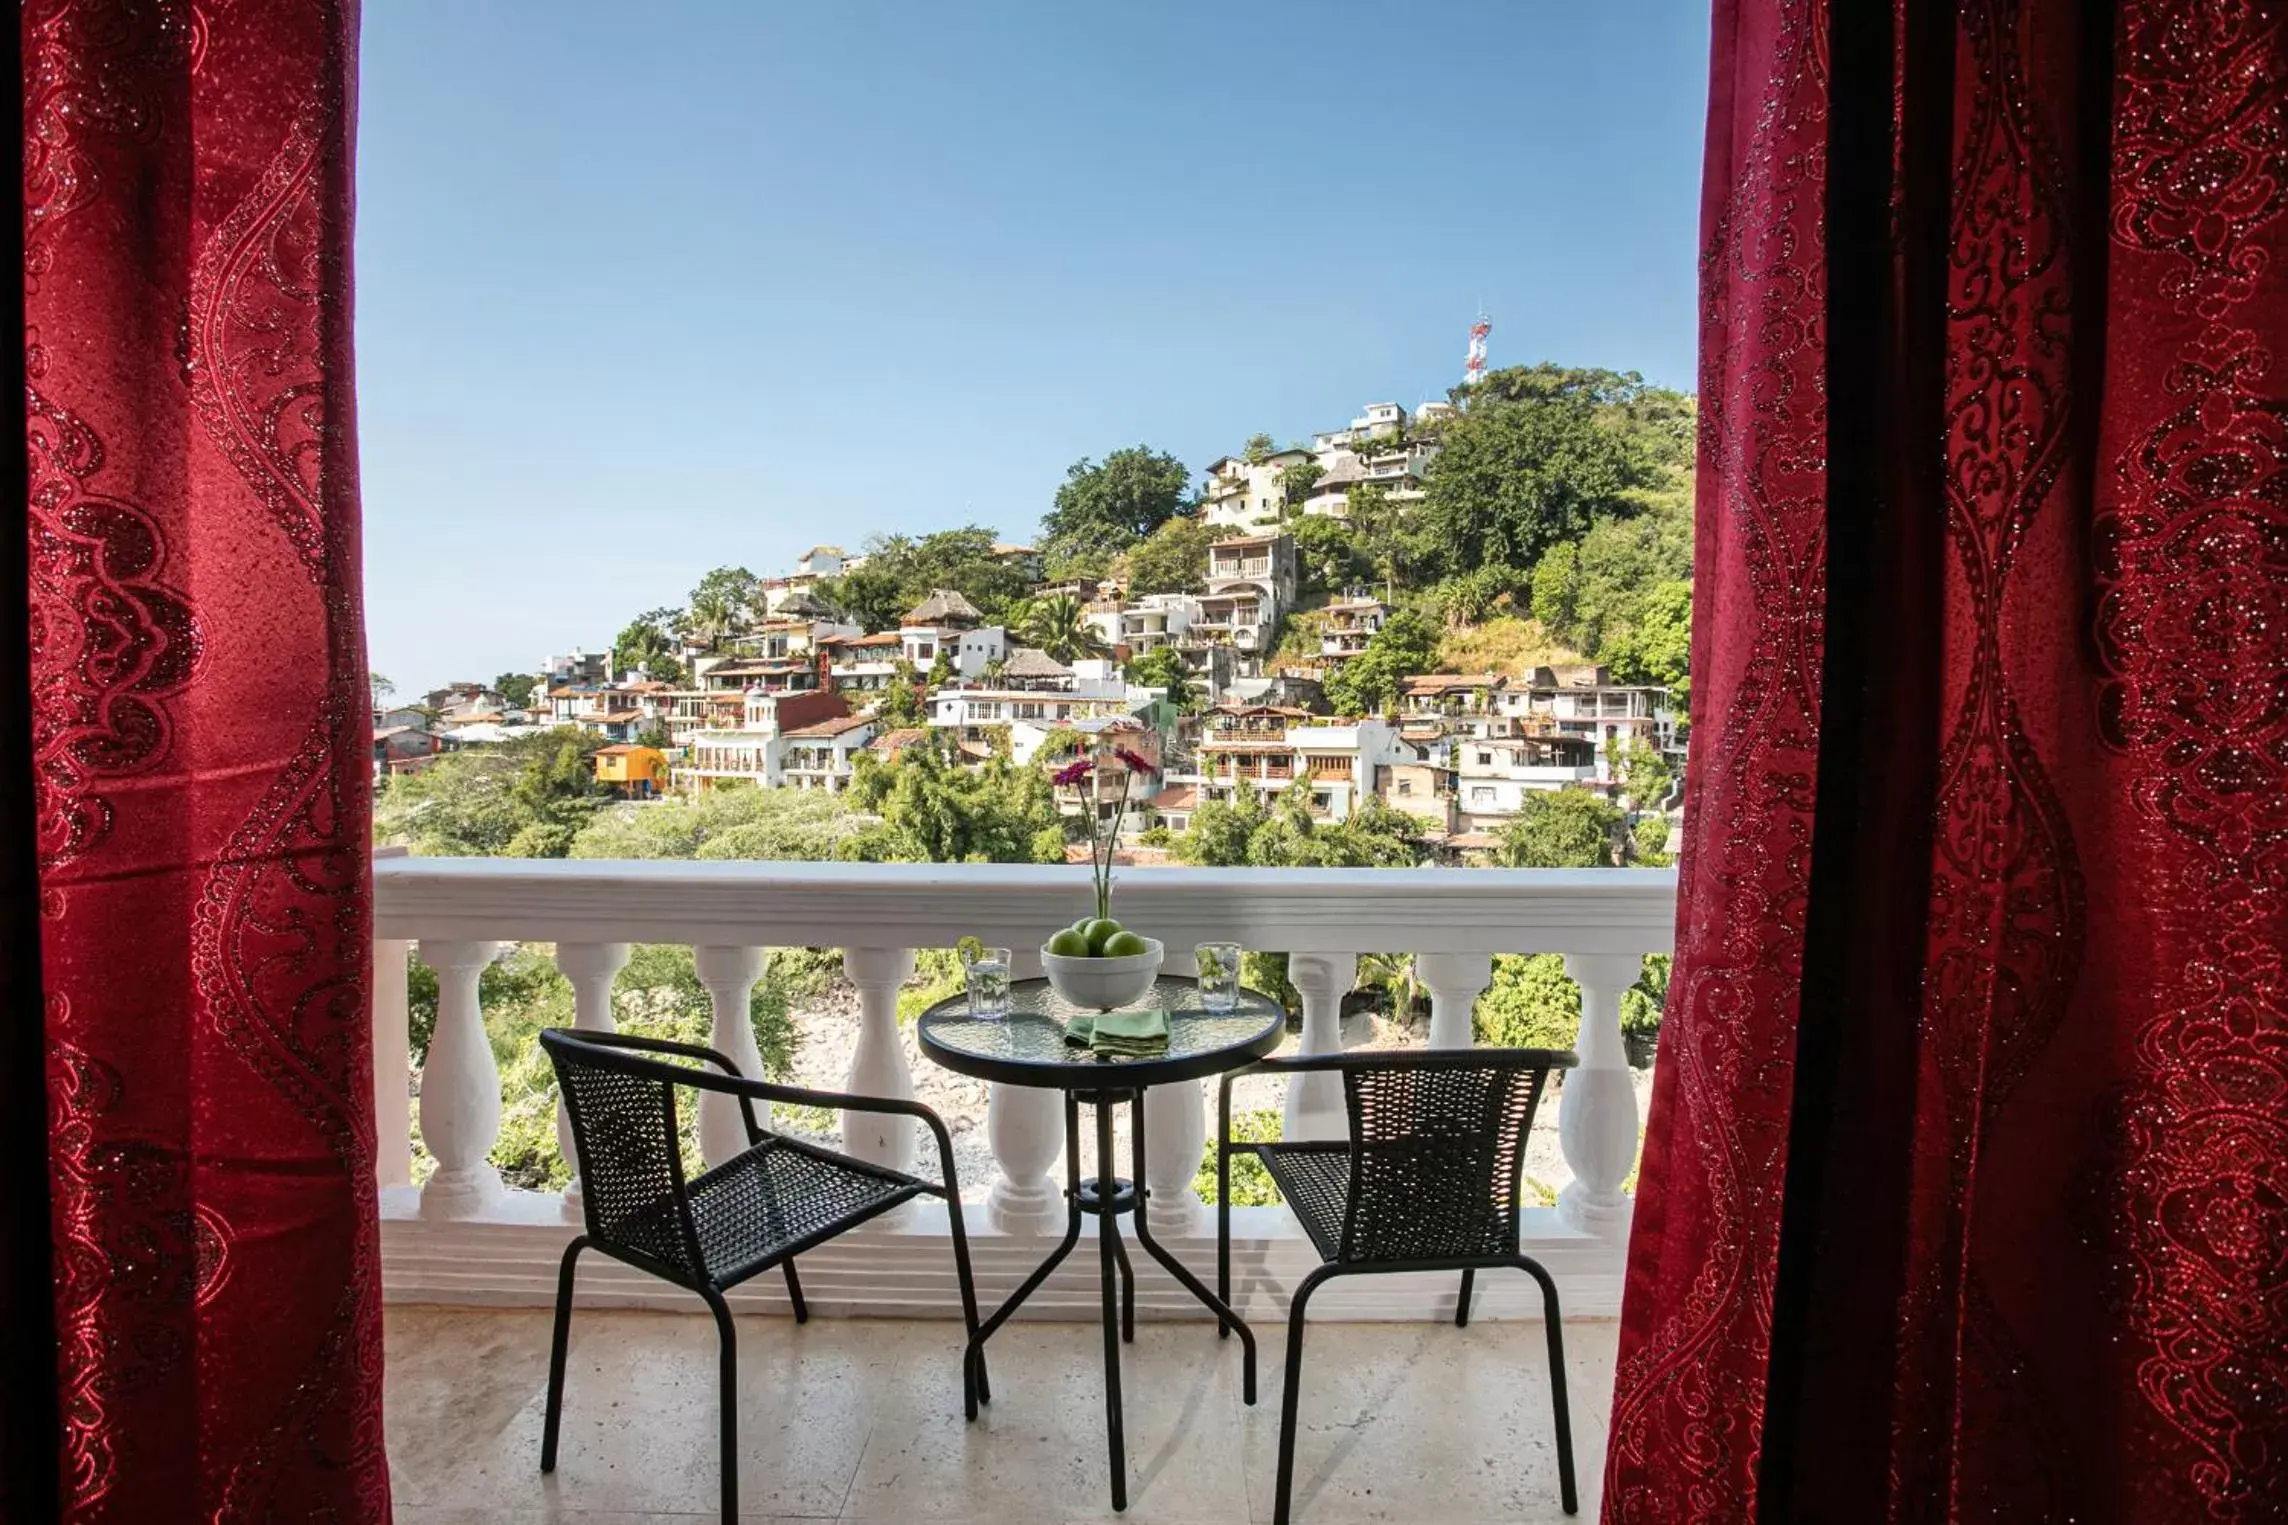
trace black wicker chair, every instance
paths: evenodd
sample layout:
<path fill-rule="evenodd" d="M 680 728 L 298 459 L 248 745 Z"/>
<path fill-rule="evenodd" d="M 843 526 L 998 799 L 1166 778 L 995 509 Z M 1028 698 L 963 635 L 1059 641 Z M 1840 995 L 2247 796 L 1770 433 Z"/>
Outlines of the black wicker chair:
<path fill-rule="evenodd" d="M 1308 1300 L 1322 1283 L 1339 1275 L 1445 1270 L 1462 1272 L 1455 1325 L 1467 1325 L 1476 1270 L 1512 1267 L 1528 1272 L 1541 1288 L 1552 1386 L 1562 1507 L 1567 1514 L 1578 1512 L 1557 1289 L 1545 1269 L 1520 1251 L 1518 1191 L 1525 1140 L 1551 1071 L 1577 1063 L 1571 1053 L 1530 1049 L 1467 1049 L 1270 1059 L 1224 1076 L 1220 1091 L 1218 1141 L 1218 1293 L 1230 1303 L 1230 1161 L 1234 1152 L 1251 1152 L 1262 1162 L 1323 1259 L 1296 1289 L 1291 1303 L 1276 1482 L 1275 1525 L 1288 1525 L 1302 1351 Z M 1342 1074 L 1349 1122 L 1348 1142 L 1233 1144 L 1230 1131 L 1232 1082 L 1247 1074 L 1293 1075 L 1322 1071 Z"/>
<path fill-rule="evenodd" d="M 914 1102 L 816 1091 L 746 1079 L 728 1057 L 708 1048 L 614 1033 L 549 1029 L 539 1038 L 555 1069 L 569 1115 L 581 1185 L 585 1232 L 571 1241 L 560 1264 L 540 1469 L 555 1467 L 576 1263 L 589 1247 L 700 1295 L 714 1315 L 720 1338 L 722 1515 L 727 1525 L 737 1519 L 735 1337 L 724 1292 L 775 1266 L 782 1270 L 796 1320 L 808 1320 L 794 1257 L 919 1195 L 946 1199 L 967 1335 L 974 1336 L 979 1322 L 950 1137 L 936 1113 Z M 937 1140 L 942 1185 L 873 1165 L 763 1127 L 754 1113 L 758 1100 L 911 1116 L 924 1123 Z M 751 1148 L 687 1180 L 679 1143 L 677 1093 L 684 1089 L 739 1097 Z M 982 1350 L 972 1359 L 964 1352 L 964 1405 L 989 1394 Z M 714 1072 L 670 1060 L 714 1065 Z"/>

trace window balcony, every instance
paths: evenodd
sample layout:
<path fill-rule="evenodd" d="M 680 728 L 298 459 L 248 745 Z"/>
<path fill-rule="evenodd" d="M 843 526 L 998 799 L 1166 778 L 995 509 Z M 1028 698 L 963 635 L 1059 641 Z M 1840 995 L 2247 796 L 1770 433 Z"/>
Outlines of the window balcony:
<path fill-rule="evenodd" d="M 847 1091 L 922 1098 L 950 1113 L 948 1078 L 918 1058 L 896 1008 L 916 950 L 972 936 L 1016 949 L 1019 963 L 1088 896 L 1086 870 L 1051 866 L 394 858 L 376 862 L 374 1059 L 384 1291 L 391 1310 L 391 1448 L 407 1502 L 673 1510 L 714 1486 L 711 1466 L 614 1464 L 636 1432 L 582 1415 L 605 1403 L 707 1407 L 712 1328 L 679 1291 L 594 1255 L 581 1268 L 582 1308 L 676 1310 L 686 1319 L 584 1313 L 575 1331 L 573 1424 L 594 1423 L 550 1485 L 531 1467 L 556 1263 L 579 1218 L 566 1194 L 509 1189 L 488 1160 L 501 1126 L 500 1062 L 486 1039 L 478 976 L 508 942 L 552 944 L 582 1025 L 610 1027 L 612 984 L 633 943 L 685 943 L 715 1007 L 713 1043 L 757 1068 L 747 1002 L 771 946 L 839 947 L 861 1008 Z M 1412 950 L 1432 1000 L 1431 1046 L 1463 1046 L 1495 953 L 1558 952 L 1583 989 L 1582 1064 L 1543 1108 L 1528 1166 L 1549 1204 L 1523 1210 L 1523 1247 L 1555 1276 L 1565 1303 L 1584 1482 L 1595 1479 L 1613 1335 L 1624 1266 L 1640 1108 L 1618 1021 L 1643 955 L 1670 948 L 1676 883 L 1672 870 L 1167 870 L 1123 876 L 1119 914 L 1176 947 L 1235 938 L 1253 949 L 1286 949 L 1303 1016 L 1289 1052 L 1326 1052 L 1362 1038 L 1339 1018 L 1362 951 Z M 742 1360 L 767 1363 L 773 1377 L 745 1384 L 753 1402 L 849 1413 L 850 1426 L 805 1413 L 749 1459 L 791 1509 L 879 1487 L 888 1509 L 911 1487 L 966 1498 L 1010 1469 L 977 1467 L 936 1363 L 901 1354 L 954 1348 L 934 1325 L 861 1325 L 837 1316 L 948 1320 L 958 1309 L 942 1213 L 897 1214 L 802 1256 L 813 1324 L 741 1343 Z M 1237 1409 L 1232 1350 L 1197 1327 L 1198 1307 L 1154 1265 L 1137 1257 L 1139 1319 L 1182 1322 L 1140 1332 L 1133 1359 L 1166 1371 L 1130 1384 L 1146 1416 L 1132 1421 L 1131 1452 L 1178 1459 L 1139 1484 L 1181 1502 L 1195 1472 L 1220 1476 L 1276 1439 L 1275 1408 Z M 1370 1455 L 1411 1462 L 1408 1435 L 1442 1455 L 1519 1403 L 1547 1403 L 1543 1383 L 1510 1380 L 1539 1344 L 1537 1297 L 1528 1278 L 1480 1276 L 1472 1324 L 1519 1321 L 1439 1348 L 1415 1415 L 1390 1429 L 1391 1397 L 1350 1378 L 1306 1393 L 1306 1414 L 1375 1406 L 1377 1433 L 1305 1488 L 1377 1487 Z M 1052 1092 L 958 1082 L 979 1095 L 954 1128 L 979 1288 L 1003 1295 L 1036 1264 L 1063 1226 L 1061 1105 Z M 1024 1333 L 994 1368 L 1019 1446 L 1064 1459 L 1095 1456 L 1096 1407 L 1052 1386 L 1048 1368 L 1093 1379 L 1094 1328 Z M 1319 1369 L 1404 1370 L 1454 1306 L 1451 1274 L 1338 1282 L 1313 1305 L 1333 1321 L 1373 1321 L 1336 1334 L 1360 1355 Z M 1188 1266 L 1213 1266 L 1213 1222 L 1191 1187 L 1209 1132 L 1213 1083 L 1151 1092 L 1153 1223 Z M 1284 1206 L 1233 1208 L 1236 1304 L 1270 1330 L 1316 1254 Z M 910 1124 L 847 1114 L 826 1120 L 846 1151 L 898 1168 L 921 1162 Z M 1347 1123 L 1332 1075 L 1295 1082 L 1282 1103 L 1288 1139 L 1341 1138 Z M 1095 1262 L 1075 1256 L 1026 1307 L 1028 1317 L 1086 1321 L 1098 1310 Z M 1080 1515 L 1101 1509 L 1097 1469 L 1044 1464 L 1020 1486 L 1071 1490 L 1008 1517 Z M 424 1071 L 408 1074 L 406 970 L 414 956 L 438 972 L 436 1025 Z M 894 1428 L 922 1445 L 904 1474 L 838 1440 L 881 1412 L 911 1413 Z M 761 1277 L 729 1295 L 735 1313 L 781 1320 L 790 1312 L 778 1277 Z M 1545 1454 L 1483 1433 L 1501 1467 L 1548 1467 Z M 1198 1518 L 1248 1519 L 1246 1490 L 1235 1486 Z M 648 1443 L 712 1434 L 698 1422 L 641 1427 Z M 414 1185 L 415 1122 L 437 1168 Z M 702 1145 L 734 1120 L 701 1109 Z M 485 1381 L 470 1383 L 470 1351 L 483 1352 Z M 782 1474 L 770 1446 L 795 1447 Z M 1523 1493 L 1552 1492 L 1543 1473 Z"/>

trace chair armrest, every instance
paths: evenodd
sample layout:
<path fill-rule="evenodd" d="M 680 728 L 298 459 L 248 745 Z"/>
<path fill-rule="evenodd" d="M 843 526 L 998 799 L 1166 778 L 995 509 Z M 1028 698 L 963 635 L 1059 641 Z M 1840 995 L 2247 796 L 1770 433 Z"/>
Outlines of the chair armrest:
<path fill-rule="evenodd" d="M 746 1077 L 730 1058 L 708 1047 L 614 1032 L 551 1029 L 576 1042 L 601 1047 L 705 1061 L 724 1073 L 717 1074 L 655 1059 L 633 1058 L 619 1062 L 630 1072 L 697 1090 L 735 1096 L 740 1099 L 750 1143 L 758 1141 L 765 1130 L 757 1123 L 752 1103 L 760 1101 L 909 1116 L 924 1122 L 938 1141 L 944 1188 L 949 1194 L 958 1193 L 950 1134 L 938 1113 L 919 1102 L 811 1089 Z"/>

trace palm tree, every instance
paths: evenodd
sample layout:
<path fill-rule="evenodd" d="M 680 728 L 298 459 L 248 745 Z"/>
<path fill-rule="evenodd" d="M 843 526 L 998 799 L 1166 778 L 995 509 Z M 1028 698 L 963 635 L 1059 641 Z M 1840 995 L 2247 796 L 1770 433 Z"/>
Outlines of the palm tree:
<path fill-rule="evenodd" d="M 1057 595 L 1033 601 L 1026 609 L 1020 626 L 1023 638 L 1058 662 L 1068 664 L 1077 659 L 1109 655 L 1110 649 L 1088 620 L 1080 601 L 1069 595 Z"/>
<path fill-rule="evenodd" d="M 744 611 L 726 594 L 714 588 L 702 588 L 694 593 L 684 620 L 685 633 L 712 652 L 741 624 Z"/>

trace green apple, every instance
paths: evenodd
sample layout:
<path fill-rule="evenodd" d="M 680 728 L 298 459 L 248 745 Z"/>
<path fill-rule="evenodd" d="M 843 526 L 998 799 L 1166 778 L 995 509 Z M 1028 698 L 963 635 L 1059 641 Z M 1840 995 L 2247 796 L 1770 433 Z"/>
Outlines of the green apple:
<path fill-rule="evenodd" d="M 1046 952 L 1059 957 L 1078 958 L 1091 956 L 1092 951 L 1088 938 L 1077 929 L 1068 928 L 1059 931 L 1049 940 Z"/>
<path fill-rule="evenodd" d="M 1100 918 L 1090 921 L 1083 930 L 1086 935 L 1091 953 L 1098 956 L 1103 956 L 1105 944 L 1111 938 L 1123 930 L 1118 921 L 1108 918 Z"/>
<path fill-rule="evenodd" d="M 1102 956 L 1110 958 L 1131 957 L 1148 953 L 1149 945 L 1145 939 L 1133 931 L 1121 930 L 1106 940 L 1101 949 Z"/>

